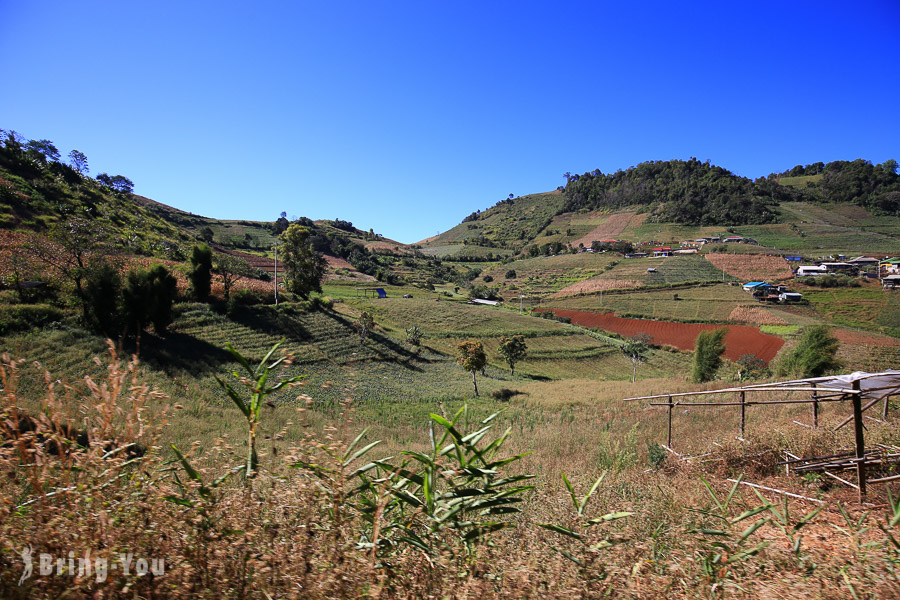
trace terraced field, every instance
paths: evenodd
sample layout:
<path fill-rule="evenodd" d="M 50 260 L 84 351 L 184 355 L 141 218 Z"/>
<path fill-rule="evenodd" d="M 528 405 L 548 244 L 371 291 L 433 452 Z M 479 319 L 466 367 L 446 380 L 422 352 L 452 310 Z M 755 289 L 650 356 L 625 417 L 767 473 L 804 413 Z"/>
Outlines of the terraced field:
<path fill-rule="evenodd" d="M 725 322 L 736 307 L 757 304 L 739 286 L 720 285 L 686 288 L 674 290 L 638 290 L 631 292 L 603 293 L 602 298 L 597 294 L 579 297 L 552 299 L 542 302 L 541 307 L 564 308 L 575 310 L 605 310 L 612 311 L 619 315 L 639 316 L 652 319 Z"/>

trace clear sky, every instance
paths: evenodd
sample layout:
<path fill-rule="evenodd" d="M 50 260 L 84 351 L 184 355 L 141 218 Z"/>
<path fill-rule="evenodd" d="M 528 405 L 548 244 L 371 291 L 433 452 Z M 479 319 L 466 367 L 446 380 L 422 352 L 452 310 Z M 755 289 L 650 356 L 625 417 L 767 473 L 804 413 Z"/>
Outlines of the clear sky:
<path fill-rule="evenodd" d="M 75 148 L 87 154 L 92 173 L 124 174 L 135 182 L 135 192 L 188 211 L 219 218 L 274 220 L 280 214 L 345 219 L 403 242 L 414 242 L 455 225 L 466 215 L 509 196 L 552 190 L 564 183 L 563 172 L 614 171 L 645 161 L 697 157 L 751 178 L 811 162 L 861 158 L 877 163 L 900 156 L 900 3 L 895 0 L 843 2 L 658 2 L 400 1 L 184 2 L 0 0 L 0 128 L 16 130 L 28 139 L 51 139 L 64 154 Z"/>

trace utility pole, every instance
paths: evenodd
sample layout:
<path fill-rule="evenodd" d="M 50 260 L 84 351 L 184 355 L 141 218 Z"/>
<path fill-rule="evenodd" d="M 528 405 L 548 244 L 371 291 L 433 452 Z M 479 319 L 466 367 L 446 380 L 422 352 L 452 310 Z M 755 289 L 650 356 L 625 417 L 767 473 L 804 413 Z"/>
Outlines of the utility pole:
<path fill-rule="evenodd" d="M 278 302 L 278 295 L 277 290 L 278 292 L 277 275 L 277 241 L 274 247 L 275 259 L 275 266 L 274 270 L 275 276 L 274 275 L 275 297 L 275 305 L 277 308 Z"/>

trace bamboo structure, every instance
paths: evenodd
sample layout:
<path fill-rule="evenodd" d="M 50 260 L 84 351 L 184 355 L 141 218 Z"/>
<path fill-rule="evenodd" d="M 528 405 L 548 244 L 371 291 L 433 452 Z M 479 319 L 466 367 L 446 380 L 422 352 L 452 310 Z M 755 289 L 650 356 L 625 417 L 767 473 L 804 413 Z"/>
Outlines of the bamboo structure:
<path fill-rule="evenodd" d="M 879 483 L 900 479 L 900 475 L 867 480 L 867 467 L 881 467 L 900 462 L 900 448 L 882 447 L 866 450 L 865 442 L 864 412 L 883 400 L 882 421 L 887 421 L 889 400 L 892 395 L 900 395 L 900 370 L 872 374 L 859 372 L 844 376 L 815 378 L 682 393 L 673 393 L 627 398 L 626 401 L 645 400 L 651 406 L 665 406 L 667 410 L 666 448 L 674 453 L 673 420 L 675 407 L 740 407 L 739 439 L 743 441 L 746 432 L 748 407 L 784 404 L 812 404 L 812 426 L 795 421 L 799 425 L 815 429 L 819 427 L 820 404 L 828 402 L 851 403 L 853 412 L 836 427 L 835 431 L 851 422 L 854 424 L 854 447 L 852 451 L 831 456 L 807 458 L 791 458 L 781 463 L 794 472 L 821 472 L 834 479 L 858 490 L 860 502 L 865 497 L 868 483 Z M 747 395 L 773 392 L 810 392 L 808 399 L 750 400 Z M 691 401 L 696 397 L 723 395 L 737 394 L 737 400 L 715 401 Z M 854 470 L 857 475 L 855 484 L 828 471 Z"/>

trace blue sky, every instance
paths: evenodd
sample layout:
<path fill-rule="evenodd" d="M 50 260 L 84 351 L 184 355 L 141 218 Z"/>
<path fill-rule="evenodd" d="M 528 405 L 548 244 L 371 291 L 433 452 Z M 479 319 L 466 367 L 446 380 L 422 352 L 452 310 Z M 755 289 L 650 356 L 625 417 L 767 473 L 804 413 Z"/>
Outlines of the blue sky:
<path fill-rule="evenodd" d="M 563 183 L 563 172 L 614 171 L 648 160 L 697 157 L 751 178 L 817 161 L 863 158 L 876 163 L 900 156 L 900 2 L 826 2 L 361 2 L 69 2 L 0 0 L 0 128 L 16 130 L 29 139 L 51 139 L 64 154 L 75 147 L 87 155 L 92 173 L 124 174 L 135 182 L 135 192 L 180 208 L 211 217 L 274 220 L 283 209 L 290 215 L 345 219 L 408 244 L 447 229 L 474 210 L 486 208 L 508 196 L 552 190 Z"/>

